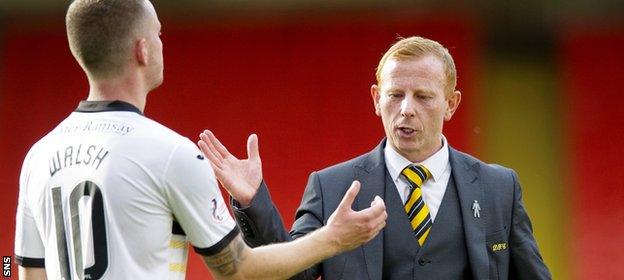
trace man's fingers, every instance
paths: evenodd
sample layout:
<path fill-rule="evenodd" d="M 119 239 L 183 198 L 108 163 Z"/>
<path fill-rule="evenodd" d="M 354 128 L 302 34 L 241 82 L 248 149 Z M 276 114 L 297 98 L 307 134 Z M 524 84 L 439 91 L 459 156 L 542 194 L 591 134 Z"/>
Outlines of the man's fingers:
<path fill-rule="evenodd" d="M 374 231 L 375 234 L 371 236 L 371 238 L 369 240 L 373 238 L 378 234 L 379 234 L 380 231 L 384 229 L 383 228 L 387 225 L 386 224 L 385 220 L 383 221 L 377 225 L 377 226 Z"/>
<path fill-rule="evenodd" d="M 375 196 L 374 200 L 371 202 L 370 206 L 374 206 L 377 202 L 378 204 L 378 199 L 376 199 L 380 197 L 379 196 Z"/>
<path fill-rule="evenodd" d="M 375 196 L 374 200 L 371 202 L 371 206 L 373 206 L 379 203 L 384 203 L 382 199 L 378 196 Z"/>
<path fill-rule="evenodd" d="M 222 160 L 221 158 L 216 156 L 207 143 L 203 140 L 199 140 L 197 143 L 200 149 L 208 159 L 210 163 L 213 167 L 215 169 L 221 169 L 222 164 Z"/>
<path fill-rule="evenodd" d="M 221 157 L 225 158 L 231 155 L 227 149 L 216 137 L 210 130 L 204 130 L 203 134 L 205 134 L 208 138 L 209 142 L 221 156 Z"/>
<path fill-rule="evenodd" d="M 338 210 L 352 210 L 351 206 L 360 189 L 360 184 L 357 180 L 352 183 L 350 187 L 345 194 L 337 209 Z"/>
<path fill-rule="evenodd" d="M 211 142 L 207 134 L 201 133 L 200 136 L 201 141 L 204 142 L 207 151 L 201 150 L 205 152 L 208 152 L 213 155 L 213 158 L 217 159 L 220 165 L 223 161 L 223 156 L 219 153 Z"/>
<path fill-rule="evenodd" d="M 357 214 L 367 218 L 368 222 L 367 223 L 371 226 L 372 232 L 376 234 L 385 227 L 387 218 L 387 214 L 384 201 L 377 195 L 371 203 L 371 207 L 370 207 L 359 212 Z"/>
<path fill-rule="evenodd" d="M 248 137 L 247 144 L 247 150 L 248 158 L 251 160 L 256 161 L 260 159 L 259 152 L 258 142 L 258 138 L 256 134 L 252 134 Z"/>
<path fill-rule="evenodd" d="M 373 224 L 380 224 L 382 229 L 385 225 L 385 222 L 387 218 L 387 213 L 385 208 L 385 204 L 382 199 L 377 196 L 373 202 L 375 205 L 371 207 L 372 209 Z"/>
<path fill-rule="evenodd" d="M 383 200 L 380 197 L 376 196 L 374 200 L 371 202 L 371 206 L 370 207 L 365 209 L 358 212 L 359 215 L 365 216 L 373 220 L 378 218 L 379 217 L 383 217 L 384 221 L 386 216 L 387 216 L 385 204 Z"/>

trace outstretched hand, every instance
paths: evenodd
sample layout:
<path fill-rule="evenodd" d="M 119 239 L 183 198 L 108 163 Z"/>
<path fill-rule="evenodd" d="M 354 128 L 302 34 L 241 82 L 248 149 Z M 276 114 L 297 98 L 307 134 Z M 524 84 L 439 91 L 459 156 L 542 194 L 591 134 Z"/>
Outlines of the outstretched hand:
<path fill-rule="evenodd" d="M 370 240 L 374 237 L 385 227 L 387 215 L 384 201 L 380 197 L 376 196 L 372 202 L 370 207 L 360 211 L 356 211 L 352 210 L 352 204 L 360 189 L 360 182 L 354 181 L 348 190 L 337 208 L 328 219 L 327 230 L 331 232 L 330 234 L 335 240 L 340 251 L 346 251 L 357 247 Z"/>
<path fill-rule="evenodd" d="M 229 152 L 214 135 L 211 131 L 206 130 L 200 134 L 200 139 L 197 144 L 201 150 L 208 159 L 214 170 L 217 178 L 232 197 L 236 200 L 243 206 L 248 206 L 255 195 L 262 180 L 262 173 L 261 160 L 259 154 L 258 139 L 255 134 L 250 135 L 247 142 L 247 149 L 248 159 L 238 159 Z"/>

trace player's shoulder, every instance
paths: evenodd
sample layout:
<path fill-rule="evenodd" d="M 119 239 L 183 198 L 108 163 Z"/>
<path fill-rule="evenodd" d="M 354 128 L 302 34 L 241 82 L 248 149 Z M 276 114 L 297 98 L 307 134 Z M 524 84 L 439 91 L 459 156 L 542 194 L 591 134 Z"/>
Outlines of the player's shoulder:
<path fill-rule="evenodd" d="M 189 138 L 158 122 L 148 118 L 143 118 L 140 131 L 137 131 L 138 142 L 150 143 L 155 147 L 162 147 L 163 152 L 168 151 L 173 152 L 172 157 L 176 154 L 180 154 L 198 156 L 199 148 Z"/>
<path fill-rule="evenodd" d="M 161 158 L 165 158 L 169 160 L 176 158 L 181 154 L 192 154 L 197 155 L 199 150 L 195 144 L 189 138 L 182 135 L 170 128 L 154 120 L 144 117 L 136 123 L 135 130 L 128 134 L 129 138 L 124 143 L 124 150 L 133 154 L 144 154 L 148 158 L 153 158 L 153 155 L 159 154 Z"/>
<path fill-rule="evenodd" d="M 47 135 L 40 139 L 31 146 L 27 152 L 24 158 L 23 164 L 23 168 L 29 165 L 29 162 L 31 162 L 33 157 L 37 157 L 35 156 L 41 152 L 39 152 L 45 145 L 46 139 Z"/>
<path fill-rule="evenodd" d="M 25 165 L 32 158 L 37 156 L 37 155 L 46 153 L 49 148 L 53 143 L 55 141 L 54 138 L 57 137 L 57 133 L 59 129 L 63 124 L 67 122 L 67 118 L 62 121 L 55 127 L 51 130 L 47 132 L 44 136 L 38 139 L 29 149 L 25 156 L 24 163 Z"/>
<path fill-rule="evenodd" d="M 144 138 L 150 138 L 150 142 L 159 142 L 172 144 L 176 145 L 183 141 L 187 139 L 174 130 L 156 121 L 146 117 L 138 119 L 138 125 L 135 137 L 136 136 Z"/>

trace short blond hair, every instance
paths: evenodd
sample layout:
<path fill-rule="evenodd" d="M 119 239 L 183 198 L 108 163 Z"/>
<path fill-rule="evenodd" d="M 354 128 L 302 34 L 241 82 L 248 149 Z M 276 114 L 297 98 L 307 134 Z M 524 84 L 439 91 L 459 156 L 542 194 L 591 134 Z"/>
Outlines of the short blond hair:
<path fill-rule="evenodd" d="M 440 59 L 443 64 L 445 74 L 447 94 L 452 93 L 455 89 L 457 81 L 457 76 L 454 61 L 447 48 L 433 40 L 417 36 L 414 36 L 406 38 L 401 38 L 389 48 L 387 52 L 382 57 L 376 70 L 376 75 L 377 83 L 381 84 L 381 71 L 388 59 L 405 60 L 415 58 L 421 58 L 428 55 L 432 55 Z"/>

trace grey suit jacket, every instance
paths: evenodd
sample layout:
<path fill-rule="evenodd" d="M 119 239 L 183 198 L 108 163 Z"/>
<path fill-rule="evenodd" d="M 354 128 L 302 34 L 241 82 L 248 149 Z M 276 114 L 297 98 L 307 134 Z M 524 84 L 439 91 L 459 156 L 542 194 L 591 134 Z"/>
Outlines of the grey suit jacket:
<path fill-rule="evenodd" d="M 541 257 L 532 232 L 532 227 L 521 198 L 521 191 L 515 171 L 496 165 L 486 164 L 471 156 L 450 148 L 450 162 L 452 169 L 452 175 L 457 185 L 469 262 L 474 279 L 496 279 L 496 275 L 501 279 L 551 279 L 550 274 Z M 386 169 L 383 150 L 385 139 L 374 150 L 356 158 L 311 174 L 300 205 L 296 213 L 296 220 L 290 233 L 285 230 L 278 211 L 271 200 L 267 187 L 263 184 L 249 206 L 245 208 L 238 208 L 236 202 L 232 201 L 237 222 L 247 243 L 253 247 L 271 243 L 287 241 L 304 235 L 324 225 L 337 207 L 353 180 L 359 180 L 362 187 L 352 207 L 356 210 L 366 209 L 376 195 L 384 198 L 385 177 Z M 364 245 L 351 251 L 340 254 L 310 268 L 295 277 L 297 279 L 316 279 L 319 275 L 326 279 L 382 279 L 383 241 L 384 231 Z M 472 207 L 475 200 L 479 202 L 481 209 L 479 218 L 475 218 Z"/>

